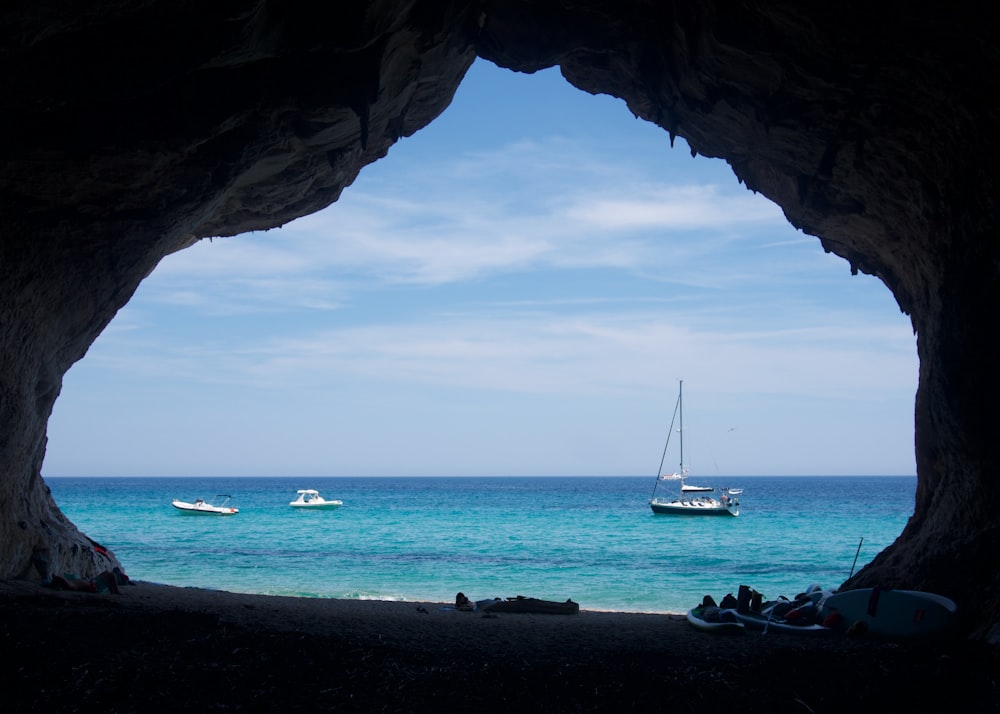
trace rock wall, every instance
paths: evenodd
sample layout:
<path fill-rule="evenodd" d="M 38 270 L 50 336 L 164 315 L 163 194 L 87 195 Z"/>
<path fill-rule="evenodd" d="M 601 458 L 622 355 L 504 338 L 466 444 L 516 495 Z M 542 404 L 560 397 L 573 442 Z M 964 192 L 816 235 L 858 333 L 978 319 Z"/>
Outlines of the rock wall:
<path fill-rule="evenodd" d="M 429 124 L 446 106 L 476 54 L 519 72 L 559 65 L 566 79 L 583 90 L 620 96 L 635 114 L 686 140 L 694 152 L 727 160 L 742 183 L 781 204 L 789 220 L 853 267 L 883 279 L 914 324 L 921 366 L 914 421 L 918 484 L 916 511 L 899 539 L 848 584 L 924 588 L 958 599 L 969 634 L 1000 641 L 1000 574 L 991 557 L 1000 540 L 995 424 L 992 407 L 1000 395 L 991 328 L 1000 277 L 996 212 L 1000 65 L 995 21 L 970 9 L 892 11 L 863 4 L 742 3 L 566 0 L 288 2 L 260 0 L 183 1 L 146 0 L 134 3 L 11 3 L 0 9 L 0 102 L 6 131 L 0 173 L 0 266 L 0 577 L 32 574 L 32 554 L 47 551 L 53 567 L 85 573 L 96 566 L 88 540 L 59 514 L 40 476 L 47 422 L 66 370 L 79 358 L 162 257 L 202 238 L 270 228 L 329 205 L 365 165 L 383 156 L 393 142 Z"/>

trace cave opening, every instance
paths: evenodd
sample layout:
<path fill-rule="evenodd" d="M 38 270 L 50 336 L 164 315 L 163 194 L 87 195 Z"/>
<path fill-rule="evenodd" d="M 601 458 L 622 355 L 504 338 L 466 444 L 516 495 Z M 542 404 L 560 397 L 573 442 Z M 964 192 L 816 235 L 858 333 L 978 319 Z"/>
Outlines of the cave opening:
<path fill-rule="evenodd" d="M 684 141 L 632 116 L 620 100 L 579 92 L 552 69 L 524 76 L 478 60 L 442 116 L 365 170 L 333 206 L 274 230 L 202 242 L 165 258 L 82 361 L 71 369 L 49 424 L 45 477 L 78 476 L 642 476 L 653 468 L 678 377 L 699 395 L 691 416 L 693 459 L 705 476 L 914 475 L 912 416 L 917 367 L 911 326 L 877 278 L 851 275 L 848 264 L 790 225 L 775 205 L 739 184 L 724 161 L 692 156 Z M 645 481 L 636 491 L 636 511 L 645 515 Z M 498 437 L 517 448 L 497 451 Z M 753 518 L 752 494 L 744 510 Z"/>

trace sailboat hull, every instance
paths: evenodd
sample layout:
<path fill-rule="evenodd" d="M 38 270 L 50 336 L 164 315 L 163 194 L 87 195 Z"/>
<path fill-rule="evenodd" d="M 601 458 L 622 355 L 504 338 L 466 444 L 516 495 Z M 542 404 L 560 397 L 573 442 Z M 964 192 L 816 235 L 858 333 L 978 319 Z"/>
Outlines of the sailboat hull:
<path fill-rule="evenodd" d="M 701 504 L 694 502 L 680 502 L 676 501 L 664 502 L 654 500 L 649 503 L 654 514 L 671 515 L 712 516 L 739 516 L 739 505 L 727 506 L 717 503 L 713 504 Z"/>

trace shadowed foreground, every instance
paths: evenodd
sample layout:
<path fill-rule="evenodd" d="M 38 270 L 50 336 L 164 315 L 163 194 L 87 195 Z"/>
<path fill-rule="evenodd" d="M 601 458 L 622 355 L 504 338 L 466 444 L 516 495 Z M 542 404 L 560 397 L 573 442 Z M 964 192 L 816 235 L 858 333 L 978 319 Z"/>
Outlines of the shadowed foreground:
<path fill-rule="evenodd" d="M 891 643 L 832 637 L 819 640 L 776 634 L 721 637 L 696 631 L 681 616 L 587 612 L 568 616 L 459 613 L 439 603 L 367 602 L 254 596 L 138 583 L 116 595 L 50 591 L 28 583 L 0 583 L 0 638 L 10 664 L 0 669 L 4 712 L 47 711 L 151 712 L 156 711 L 558 712 L 571 711 L 770 712 L 931 712 L 958 705 L 963 712 L 1000 712 L 997 653 L 984 645 L 964 642 Z"/>

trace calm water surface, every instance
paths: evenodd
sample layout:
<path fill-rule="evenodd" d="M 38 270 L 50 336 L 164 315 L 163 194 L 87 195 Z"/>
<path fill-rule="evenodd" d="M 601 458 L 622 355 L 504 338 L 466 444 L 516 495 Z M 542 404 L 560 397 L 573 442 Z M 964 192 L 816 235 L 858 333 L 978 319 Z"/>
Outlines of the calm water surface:
<path fill-rule="evenodd" d="M 862 567 L 899 535 L 913 511 L 916 477 L 748 477 L 717 480 L 711 485 L 744 488 L 741 517 L 685 517 L 654 515 L 647 505 L 654 481 L 647 477 L 371 478 L 47 478 L 59 507 L 90 537 L 115 551 L 131 578 L 155 582 L 262 594 L 446 602 L 460 589 L 474 599 L 521 594 L 555 600 L 573 599 L 586 609 L 650 612 L 684 612 L 708 593 L 718 598 L 746 583 L 770 597 L 796 594 L 812 583 L 834 588 L 849 576 L 860 539 L 864 539 L 856 568 Z M 186 516 L 171 506 L 171 499 L 210 498 L 218 493 L 231 494 L 240 513 L 232 517 Z M 316 488 L 325 498 L 345 501 L 334 511 L 299 511 L 288 506 L 298 488 Z"/>

